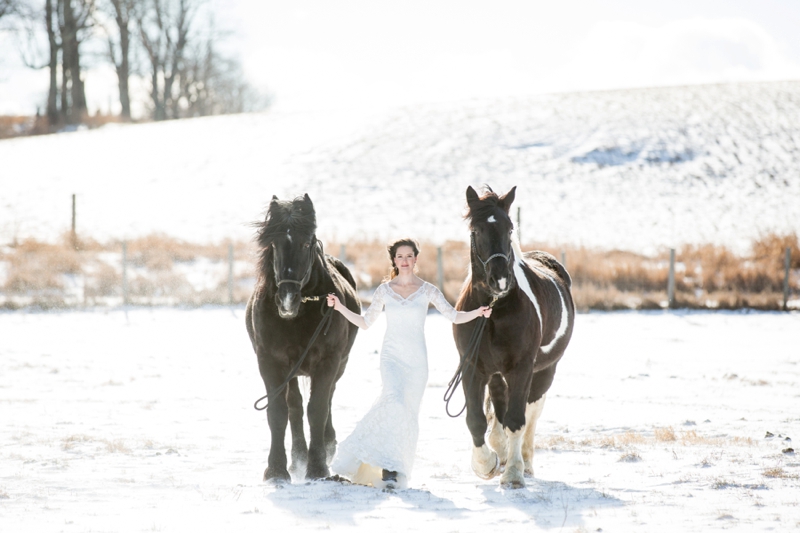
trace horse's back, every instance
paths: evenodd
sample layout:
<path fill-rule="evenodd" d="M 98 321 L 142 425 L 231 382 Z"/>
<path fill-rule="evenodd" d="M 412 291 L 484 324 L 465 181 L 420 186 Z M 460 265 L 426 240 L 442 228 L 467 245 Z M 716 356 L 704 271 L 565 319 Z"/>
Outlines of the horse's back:
<path fill-rule="evenodd" d="M 552 272 L 565 284 L 566 288 L 571 288 L 571 278 L 569 274 L 562 264 L 552 255 L 544 251 L 535 250 L 526 252 L 523 255 L 526 260 L 532 261 Z"/>
<path fill-rule="evenodd" d="M 358 290 L 357 289 L 355 280 L 352 274 L 346 265 L 339 259 L 333 256 L 326 254 L 325 256 L 327 261 L 351 286 L 354 291 Z"/>

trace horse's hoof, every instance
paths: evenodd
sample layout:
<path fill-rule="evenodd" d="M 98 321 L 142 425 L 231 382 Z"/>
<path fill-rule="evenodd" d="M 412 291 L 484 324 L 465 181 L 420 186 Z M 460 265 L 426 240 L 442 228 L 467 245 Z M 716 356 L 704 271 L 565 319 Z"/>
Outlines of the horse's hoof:
<path fill-rule="evenodd" d="M 501 470 L 501 465 L 499 457 L 495 453 L 495 466 L 487 473 L 483 473 L 476 469 L 473 464 L 473 470 L 477 476 L 482 479 L 487 480 L 491 479 L 499 474 Z"/>
<path fill-rule="evenodd" d="M 275 483 L 291 482 L 291 477 L 289 473 L 284 467 L 284 469 L 272 468 L 268 467 L 264 470 L 263 481 L 271 481 Z"/>
<path fill-rule="evenodd" d="M 329 468 L 328 470 L 327 465 L 314 467 L 315 466 L 308 465 L 306 471 L 306 479 L 312 480 L 327 479 L 330 475 Z"/>
<path fill-rule="evenodd" d="M 501 481 L 501 486 L 506 489 L 521 489 L 526 487 L 524 481 L 518 480 L 510 480 L 508 481 Z"/>

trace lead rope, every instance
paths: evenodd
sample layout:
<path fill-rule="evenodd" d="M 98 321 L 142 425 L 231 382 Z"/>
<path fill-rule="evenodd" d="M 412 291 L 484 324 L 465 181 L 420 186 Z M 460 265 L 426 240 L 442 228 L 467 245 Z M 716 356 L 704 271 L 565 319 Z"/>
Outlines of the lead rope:
<path fill-rule="evenodd" d="M 478 349 L 481 343 L 482 337 L 488 318 L 482 316 L 480 321 L 473 329 L 464 357 L 461 358 L 460 363 L 453 377 L 450 381 L 444 395 L 443 399 L 445 402 L 446 413 L 452 418 L 457 418 L 463 413 L 467 406 L 466 393 L 464 407 L 455 415 L 451 414 L 449 410 L 449 406 L 451 399 L 462 380 L 464 369 L 468 366 L 472 366 L 472 370 L 470 380 L 470 385 L 472 385 L 476 371 L 478 356 Z M 493 297 L 489 307 L 492 308 L 498 299 L 497 297 Z"/>
<path fill-rule="evenodd" d="M 325 303 L 320 311 L 323 317 L 312 336 L 308 344 L 300 358 L 291 370 L 285 381 L 272 392 L 274 396 L 280 394 L 288 385 L 291 380 L 295 378 L 299 369 L 309 352 L 311 347 L 319 335 L 320 332 L 324 329 L 323 335 L 327 335 L 329 329 L 332 322 L 333 312 L 333 307 L 329 307 L 325 308 Z M 269 392 L 254 402 L 254 409 L 261 411 L 268 407 L 268 397 L 270 396 Z M 301 301 L 304 303 L 308 301 L 317 301 L 327 296 L 311 296 L 309 297 L 303 297 Z M 267 399 L 267 403 L 260 407 L 258 405 L 261 401 Z"/>

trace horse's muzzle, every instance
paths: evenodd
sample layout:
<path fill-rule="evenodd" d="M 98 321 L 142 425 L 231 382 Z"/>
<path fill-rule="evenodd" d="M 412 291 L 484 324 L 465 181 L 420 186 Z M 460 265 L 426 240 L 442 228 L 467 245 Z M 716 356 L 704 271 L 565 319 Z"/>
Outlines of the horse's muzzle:
<path fill-rule="evenodd" d="M 279 316 L 284 319 L 292 319 L 297 316 L 301 303 L 301 296 L 300 291 L 296 290 L 295 287 L 281 287 L 276 294 L 276 302 Z"/>

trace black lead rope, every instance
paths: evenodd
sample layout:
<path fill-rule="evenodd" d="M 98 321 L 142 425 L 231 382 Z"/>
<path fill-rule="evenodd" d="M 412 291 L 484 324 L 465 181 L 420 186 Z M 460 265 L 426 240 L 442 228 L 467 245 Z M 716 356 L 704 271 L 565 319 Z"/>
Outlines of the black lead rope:
<path fill-rule="evenodd" d="M 329 329 L 332 322 L 333 312 L 333 307 L 327 307 L 324 302 L 321 312 L 323 317 L 312 336 L 306 348 L 298 361 L 291 370 L 287 378 L 278 388 L 274 390 L 273 395 L 277 396 L 286 388 L 291 380 L 295 378 L 299 369 L 310 350 L 310 349 L 324 327 L 323 335 L 327 335 Z M 254 409 L 259 410 L 263 410 L 267 409 L 269 392 L 254 402 Z M 313 296 L 311 297 L 304 297 L 301 301 L 318 301 L 326 296 Z M 267 399 L 267 403 L 260 407 L 258 405 L 260 401 Z"/>
<path fill-rule="evenodd" d="M 478 353 L 485 327 L 488 321 L 487 317 L 481 317 L 480 322 L 473 328 L 466 352 L 459 365 L 453 377 L 450 381 L 444 395 L 446 413 L 452 418 L 457 418 L 463 413 L 467 406 L 466 395 L 464 407 L 457 414 L 453 415 L 449 410 L 449 405 L 452 398 L 463 378 L 464 371 L 468 365 L 472 367 L 470 379 L 470 386 L 473 383 L 477 367 Z M 491 309 L 497 300 L 495 296 L 489 306 Z"/>

